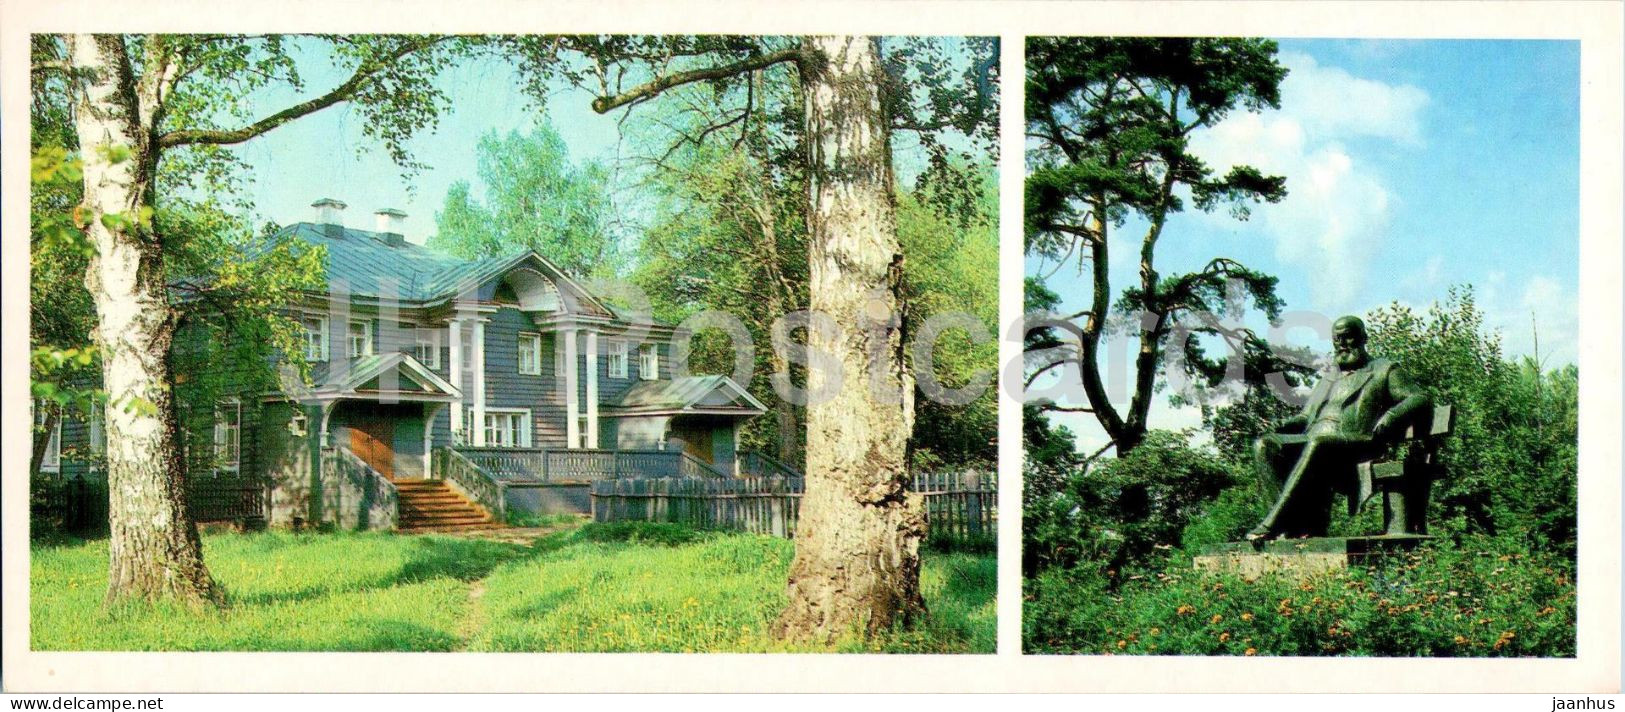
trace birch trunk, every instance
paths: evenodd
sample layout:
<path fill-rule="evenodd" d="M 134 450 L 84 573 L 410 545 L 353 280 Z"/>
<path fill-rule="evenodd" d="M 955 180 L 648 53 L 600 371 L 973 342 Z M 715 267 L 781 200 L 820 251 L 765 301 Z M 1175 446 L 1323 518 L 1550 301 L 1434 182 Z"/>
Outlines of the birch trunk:
<path fill-rule="evenodd" d="M 123 39 L 107 35 L 74 35 L 67 39 L 72 64 L 83 74 L 74 115 L 83 165 L 84 209 L 90 221 L 88 235 L 97 252 L 89 264 L 85 282 L 96 306 L 98 325 L 94 338 L 101 352 L 103 380 L 111 402 L 105 409 L 110 525 L 108 602 L 166 599 L 191 603 L 218 602 L 220 594 L 203 562 L 198 532 L 189 512 L 169 357 L 176 322 L 169 304 L 160 242 L 150 229 L 133 221 L 145 208 L 151 208 L 157 153 L 154 137 L 156 87 L 136 83 Z M 118 146 L 129 151 L 128 159 L 116 160 L 108 151 Z M 129 219 L 105 222 L 108 215 Z"/>
<path fill-rule="evenodd" d="M 910 622 L 925 611 L 920 589 L 918 548 L 925 529 L 921 497 L 906 492 L 905 450 L 912 427 L 912 382 L 904 366 L 899 289 L 902 257 L 897 236 L 888 122 L 881 105 L 882 72 L 876 39 L 860 37 L 808 37 L 802 67 L 809 163 L 810 309 L 831 316 L 841 329 L 834 338 L 810 329 L 810 346 L 834 357 L 842 369 L 838 375 L 812 369 L 808 391 L 818 393 L 829 376 L 841 378 L 833 396 L 808 404 L 807 483 L 796 536 L 796 553 L 788 578 L 788 604 L 777 623 L 783 637 L 828 640 L 850 632 L 870 634 Z"/>

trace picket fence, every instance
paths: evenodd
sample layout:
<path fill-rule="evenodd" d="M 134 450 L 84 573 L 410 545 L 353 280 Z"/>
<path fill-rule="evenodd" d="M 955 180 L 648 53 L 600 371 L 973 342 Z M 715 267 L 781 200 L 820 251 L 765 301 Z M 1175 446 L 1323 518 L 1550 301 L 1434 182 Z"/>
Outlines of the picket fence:
<path fill-rule="evenodd" d="M 750 477 L 722 479 L 676 478 L 611 479 L 591 483 L 592 517 L 597 522 L 641 521 L 678 523 L 703 529 L 728 529 L 787 538 L 794 537 L 805 481 L 803 477 Z M 923 473 L 915 476 L 909 489 L 924 496 L 929 536 L 934 539 L 971 542 L 989 540 L 995 533 L 997 494 L 995 477 L 984 473 Z"/>

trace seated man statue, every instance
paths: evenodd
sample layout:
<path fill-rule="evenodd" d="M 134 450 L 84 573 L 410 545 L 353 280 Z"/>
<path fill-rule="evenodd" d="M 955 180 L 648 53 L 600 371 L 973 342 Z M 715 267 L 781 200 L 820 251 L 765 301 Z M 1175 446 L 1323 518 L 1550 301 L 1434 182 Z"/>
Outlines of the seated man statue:
<path fill-rule="evenodd" d="M 1390 443 L 1405 430 L 1413 414 L 1427 406 L 1427 397 L 1405 377 L 1399 366 L 1386 359 L 1373 359 L 1366 350 L 1366 327 L 1358 317 L 1344 316 L 1333 324 L 1333 343 L 1336 369 L 1320 379 L 1300 414 L 1281 422 L 1274 432 L 1255 441 L 1255 469 L 1274 503 L 1259 525 L 1246 535 L 1248 540 L 1282 537 L 1325 536 L 1329 525 L 1332 495 L 1337 491 L 1351 495 L 1350 508 L 1358 506 L 1356 464 L 1379 457 Z"/>

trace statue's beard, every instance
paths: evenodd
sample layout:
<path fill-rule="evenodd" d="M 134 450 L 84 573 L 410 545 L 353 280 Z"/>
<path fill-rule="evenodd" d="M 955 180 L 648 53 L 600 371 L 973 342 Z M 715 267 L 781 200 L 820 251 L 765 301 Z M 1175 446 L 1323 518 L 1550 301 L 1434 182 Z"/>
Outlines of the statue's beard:
<path fill-rule="evenodd" d="M 1351 349 L 1341 349 L 1335 351 L 1335 362 L 1339 369 L 1344 370 L 1353 370 L 1361 367 L 1367 362 L 1367 356 L 1364 350 L 1360 348 L 1355 348 Z"/>

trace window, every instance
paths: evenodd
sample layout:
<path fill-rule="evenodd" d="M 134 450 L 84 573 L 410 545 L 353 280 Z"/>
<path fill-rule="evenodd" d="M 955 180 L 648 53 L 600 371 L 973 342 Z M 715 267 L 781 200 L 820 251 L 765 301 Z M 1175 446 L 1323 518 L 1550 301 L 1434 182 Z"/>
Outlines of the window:
<path fill-rule="evenodd" d="M 529 448 L 531 443 L 530 411 L 521 409 L 506 410 L 488 409 L 485 415 L 484 430 L 486 447 Z M 469 409 L 468 421 L 473 422 L 473 410 Z"/>
<path fill-rule="evenodd" d="M 308 416 L 303 413 L 294 413 L 290 418 L 288 425 L 288 430 L 291 435 L 297 437 L 304 437 L 308 436 Z"/>
<path fill-rule="evenodd" d="M 423 327 L 416 330 L 415 345 L 415 355 L 418 360 L 430 369 L 440 369 L 441 330 L 435 328 Z"/>
<path fill-rule="evenodd" d="M 655 344 L 645 344 L 640 347 L 640 378 L 644 380 L 654 380 L 658 378 L 659 355 Z"/>
<path fill-rule="evenodd" d="M 628 343 L 620 340 L 608 340 L 607 345 L 607 366 L 608 376 L 612 378 L 626 378 L 628 374 Z"/>
<path fill-rule="evenodd" d="M 87 423 L 90 455 L 91 455 L 90 470 L 101 470 L 106 451 L 106 444 L 104 424 L 104 413 L 100 404 L 92 407 Z"/>
<path fill-rule="evenodd" d="M 578 447 L 583 448 L 590 447 L 591 441 L 589 432 L 590 428 L 590 419 L 585 413 L 578 417 L 578 431 L 579 443 Z"/>
<path fill-rule="evenodd" d="M 216 406 L 215 415 L 214 436 L 213 440 L 217 471 L 236 473 L 239 469 L 240 459 L 241 404 L 237 399 L 227 399 Z"/>
<path fill-rule="evenodd" d="M 60 471 L 61 439 L 61 420 L 60 415 L 56 420 L 46 443 L 40 466 L 40 471 L 54 473 Z M 36 400 L 34 410 L 34 423 L 36 433 L 44 428 L 47 418 L 47 409 L 43 403 Z"/>
<path fill-rule="evenodd" d="M 349 356 L 352 358 L 371 355 L 375 353 L 372 324 L 370 320 L 353 320 L 348 323 L 348 330 Z"/>
<path fill-rule="evenodd" d="M 325 317 L 315 316 L 306 316 L 301 321 L 303 332 L 306 360 L 312 362 L 325 362 L 329 358 L 328 335 L 328 322 Z"/>
<path fill-rule="evenodd" d="M 519 373 L 530 375 L 541 375 L 541 334 L 520 332 L 518 336 L 518 362 Z"/>

